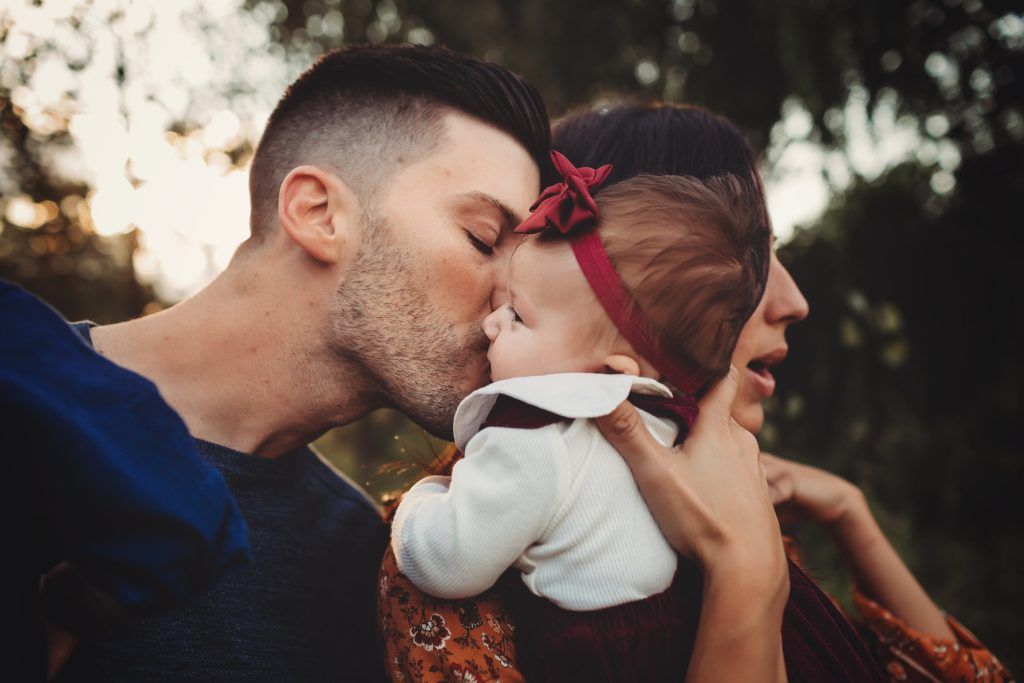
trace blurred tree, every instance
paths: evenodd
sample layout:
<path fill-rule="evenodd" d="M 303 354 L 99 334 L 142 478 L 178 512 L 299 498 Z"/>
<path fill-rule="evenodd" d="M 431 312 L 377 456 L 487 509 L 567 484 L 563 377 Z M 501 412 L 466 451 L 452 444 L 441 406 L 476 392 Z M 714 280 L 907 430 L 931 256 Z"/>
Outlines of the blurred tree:
<path fill-rule="evenodd" d="M 0 133 L 10 156 L 6 164 L 12 173 L 4 179 L 3 192 L 9 195 L 0 229 L 0 278 L 23 283 L 73 319 L 93 317 L 100 322 L 112 322 L 139 314 L 152 297 L 151 293 L 136 280 L 132 266 L 133 235 L 109 240 L 97 239 L 83 200 L 89 188 L 82 183 L 55 178 L 42 162 L 38 150 L 41 141 L 24 123 L 11 101 L 10 91 L 0 86 Z"/>
<path fill-rule="evenodd" d="M 778 370 L 780 393 L 770 413 L 768 448 L 838 472 L 863 485 L 895 541 L 937 601 L 974 628 L 1019 671 L 1015 646 L 1024 636 L 1021 593 L 1014 574 L 1004 569 L 1024 560 L 1024 541 L 1019 532 L 1023 517 L 1015 501 L 1024 486 L 1019 430 L 1024 409 L 1024 370 L 1020 350 L 1024 334 L 1024 275 L 1018 265 L 1024 238 L 1013 220 L 1015 199 L 1024 191 L 1023 146 L 1011 145 L 966 159 L 956 176 L 957 191 L 936 207 L 930 169 L 911 164 L 899 166 L 874 183 L 859 181 L 815 225 L 799 234 L 783 249 L 783 255 L 811 303 L 812 319 L 791 332 L 792 359 Z M 837 569 L 837 559 L 818 541 L 811 544 L 813 562 L 830 573 Z"/>
<path fill-rule="evenodd" d="M 616 2 L 567 0 L 554 7 L 542 0 L 479 0 L 470 8 L 455 0 L 283 0 L 284 11 L 278 11 L 275 37 L 294 48 L 314 52 L 352 42 L 436 42 L 510 66 L 537 85 L 554 114 L 604 98 L 624 96 L 698 102 L 727 115 L 748 131 L 758 148 L 766 146 L 785 99 L 797 97 L 814 118 L 818 136 L 827 144 L 843 137 L 842 111 L 852 86 L 864 87 L 873 102 L 890 92 L 898 95 L 901 108 L 937 134 L 968 142 L 982 150 L 1024 136 L 1020 79 L 1022 31 L 1019 5 L 1011 0 L 917 0 L 911 3 L 859 2 L 852 0 L 799 0 L 782 4 L 768 0 L 687 0 Z M 252 6 L 267 4 L 264 0 L 249 0 Z"/>
<path fill-rule="evenodd" d="M 826 180 L 835 196 L 828 210 L 780 250 L 813 306 L 810 320 L 793 329 L 791 359 L 779 370 L 780 390 L 762 439 L 773 451 L 836 470 L 864 485 L 894 541 L 942 605 L 974 627 L 1019 673 L 1024 661 L 1014 645 L 1024 639 L 1024 593 L 1015 578 L 1024 550 L 1015 498 L 1023 486 L 1019 429 L 1024 413 L 1021 232 L 1013 201 L 1024 194 L 1024 20 L 1019 3 L 1008 0 L 914 0 L 904 3 L 845 0 L 629 0 L 508 1 L 400 0 L 241 0 L 244 18 L 197 7 L 188 25 L 199 32 L 192 48 L 223 67 L 217 80 L 200 85 L 162 75 L 146 86 L 167 111 L 176 144 L 189 149 L 204 141 L 203 127 L 218 108 L 267 109 L 292 74 L 322 50 L 358 42 L 411 42 L 444 44 L 510 66 L 538 85 L 553 114 L 626 97 L 703 104 L 736 120 L 771 165 L 795 138 L 784 123 L 788 112 L 804 112 L 810 123 L 797 137 L 829 153 Z M 140 314 L 155 294 L 134 281 L 132 234 L 100 238 L 91 227 L 90 183 L 54 173 L 54 150 L 68 144 L 64 105 L 34 111 L 16 97 L 57 48 L 76 74 L 98 56 L 55 36 L 18 49 L 0 68 L 0 189 L 4 193 L 0 275 L 27 284 L 72 317 L 114 320 Z M 436 446 L 395 413 L 379 413 L 370 420 L 332 433 L 319 442 L 346 471 L 380 495 L 401 488 L 417 469 L 400 465 L 430 456 Z M 109 73 L 123 95 L 130 95 L 148 62 L 143 49 L 161 24 L 129 16 L 136 7 L 114 2 L 82 3 L 81 8 L 111 7 L 110 23 L 123 49 Z M 208 163 L 227 153 L 231 166 L 243 166 L 259 125 L 201 153 Z M 823 539 L 810 535 L 811 566 L 826 575 L 838 564 Z M 911 132 L 909 151 L 898 158 L 883 157 L 894 125 Z M 104 45 L 82 11 L 70 15 L 69 29 Z M 0 49 L 12 31 L 0 8 Z"/>

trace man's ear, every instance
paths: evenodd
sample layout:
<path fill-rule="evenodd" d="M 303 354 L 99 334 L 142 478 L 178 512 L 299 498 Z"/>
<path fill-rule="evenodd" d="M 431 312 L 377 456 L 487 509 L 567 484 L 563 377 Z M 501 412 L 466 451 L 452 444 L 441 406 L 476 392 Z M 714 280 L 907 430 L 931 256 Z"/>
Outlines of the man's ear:
<path fill-rule="evenodd" d="M 640 365 L 633 357 L 622 354 L 610 354 L 604 358 L 604 365 L 613 373 L 635 376 L 640 376 Z"/>
<path fill-rule="evenodd" d="M 361 211 L 359 200 L 349 186 L 338 176 L 316 166 L 304 165 L 292 169 L 281 183 L 278 204 L 278 218 L 283 230 L 288 237 L 314 259 L 322 263 L 332 265 L 341 261 L 350 250 L 351 246 L 357 243 Z"/>

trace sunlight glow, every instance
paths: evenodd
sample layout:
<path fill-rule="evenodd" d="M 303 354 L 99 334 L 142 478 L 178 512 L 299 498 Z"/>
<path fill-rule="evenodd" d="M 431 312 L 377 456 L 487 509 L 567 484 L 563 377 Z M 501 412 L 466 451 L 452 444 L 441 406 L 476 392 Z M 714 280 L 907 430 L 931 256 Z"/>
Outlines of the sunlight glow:
<path fill-rule="evenodd" d="M 77 210 L 98 234 L 108 236 L 138 229 L 140 248 L 134 259 L 139 277 L 154 284 L 162 298 L 173 302 L 197 290 L 223 268 L 248 232 L 247 156 L 236 151 L 254 147 L 269 111 L 289 81 L 308 63 L 310 55 L 289 56 L 270 37 L 270 25 L 280 10 L 274 1 L 262 3 L 257 11 L 242 11 L 246 0 L 139 0 L 47 0 L 39 4 L 26 0 L 0 1 L 0 24 L 8 30 L 0 49 L 0 82 L 12 88 L 12 101 L 28 128 L 41 139 L 67 132 L 68 144 L 53 144 L 46 150 L 53 175 L 91 188 Z M 24 227 L 35 227 L 43 218 L 31 198 L 15 196 L 4 203 L 9 222 Z"/>
<path fill-rule="evenodd" d="M 843 110 L 833 112 L 825 120 L 834 122 L 836 131 L 845 142 L 839 150 L 829 150 L 810 138 L 813 128 L 811 116 L 797 100 L 791 99 L 784 104 L 781 119 L 772 131 L 771 143 L 765 155 L 765 181 L 769 210 L 777 238 L 782 242 L 788 240 L 799 226 L 806 226 L 818 219 L 833 197 L 847 188 L 855 177 L 873 180 L 900 163 L 913 159 L 927 165 L 938 165 L 931 183 L 936 192 L 947 195 L 955 185 L 953 171 L 960 165 L 960 155 L 955 143 L 939 138 L 949 129 L 936 122 L 926 126 L 931 138 L 922 136 L 915 122 L 909 118 L 899 118 L 895 92 L 884 90 L 869 112 L 867 92 L 862 88 L 853 87 Z"/>
<path fill-rule="evenodd" d="M 289 81 L 311 60 L 311 55 L 288 55 L 270 36 L 270 26 L 284 5 L 268 0 L 245 12 L 246 0 L 47 0 L 37 5 L 29 0 L 5 0 L 0 3 L 0 25 L 8 31 L 0 47 L 0 82 L 11 89 L 13 105 L 34 136 L 50 142 L 45 161 L 56 177 L 87 186 L 84 201 L 75 200 L 74 215 L 83 217 L 87 228 L 107 237 L 138 229 L 140 249 L 134 258 L 138 276 L 154 285 L 162 299 L 173 302 L 198 290 L 221 270 L 248 232 L 247 162 L 269 112 Z M 781 241 L 822 214 L 832 197 L 858 176 L 870 179 L 911 156 L 940 167 L 932 183 L 936 192 L 951 192 L 960 158 L 954 145 L 940 139 L 949 122 L 929 119 L 924 140 L 913 125 L 896 117 L 895 95 L 883 95 L 869 113 L 866 93 L 854 87 L 844 111 L 834 113 L 846 138 L 845 149 L 831 152 L 812 139 L 814 121 L 797 100 L 787 101 L 765 156 L 766 189 L 777 236 Z M 12 224 L 30 228 L 43 224 L 47 210 L 5 182 L 4 214 Z M 399 19 L 390 2 L 377 8 L 383 31 L 397 30 Z M 338 17 L 325 17 L 322 31 L 339 31 Z M 930 60 L 930 68 L 941 75 L 947 67 L 938 56 Z M 643 82 L 654 78 L 640 62 L 636 77 Z M 416 39 L 429 44 L 434 37 L 424 28 Z M 1007 24 L 1004 33 L 1016 35 L 1015 25 Z"/>

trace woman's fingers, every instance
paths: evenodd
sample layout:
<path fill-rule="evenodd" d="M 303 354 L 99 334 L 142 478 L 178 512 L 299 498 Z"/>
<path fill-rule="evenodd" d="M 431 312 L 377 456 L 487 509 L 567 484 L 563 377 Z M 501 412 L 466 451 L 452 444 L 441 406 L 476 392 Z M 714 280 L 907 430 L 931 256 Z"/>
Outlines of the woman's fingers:
<path fill-rule="evenodd" d="M 667 449 L 654 439 L 636 408 L 629 401 L 624 401 L 609 414 L 595 419 L 597 426 L 605 437 L 635 471 L 637 467 L 658 459 Z"/>
<path fill-rule="evenodd" d="M 675 449 L 662 445 L 651 435 L 636 408 L 626 401 L 608 415 L 596 419 L 597 426 L 628 464 L 639 488 L 667 540 L 676 550 L 706 566 L 723 566 L 753 558 L 760 568 L 775 554 L 781 555 L 778 525 L 770 503 L 765 471 L 759 463 L 756 438 L 731 420 L 730 410 L 738 385 L 738 372 L 733 368 L 700 402 L 701 413 L 684 444 Z"/>
<path fill-rule="evenodd" d="M 771 474 L 768 474 L 767 483 L 768 481 L 769 495 L 772 505 L 778 505 L 792 499 L 794 494 L 794 481 L 792 477 L 787 475 L 773 478 Z"/>
<path fill-rule="evenodd" d="M 631 466 L 640 464 L 660 457 L 668 450 L 656 441 L 647 428 L 635 407 L 626 400 L 609 414 L 595 419 L 597 426 L 605 437 Z M 692 440 L 699 431 L 706 431 L 713 428 L 717 431 L 730 424 L 730 411 L 738 388 L 739 374 L 735 366 L 730 366 L 730 372 L 712 388 L 699 402 L 700 413 L 690 437 Z M 745 434 L 740 436 L 745 442 L 756 443 L 752 436 Z"/>
<path fill-rule="evenodd" d="M 786 462 L 770 454 L 761 452 L 760 461 L 763 468 L 768 486 L 771 503 L 775 505 L 791 500 L 795 494 L 796 480 Z"/>
<path fill-rule="evenodd" d="M 709 390 L 699 402 L 700 415 L 694 426 L 694 431 L 718 427 L 729 423 L 731 410 L 738 389 L 740 376 L 738 369 L 731 364 L 728 374 Z"/>

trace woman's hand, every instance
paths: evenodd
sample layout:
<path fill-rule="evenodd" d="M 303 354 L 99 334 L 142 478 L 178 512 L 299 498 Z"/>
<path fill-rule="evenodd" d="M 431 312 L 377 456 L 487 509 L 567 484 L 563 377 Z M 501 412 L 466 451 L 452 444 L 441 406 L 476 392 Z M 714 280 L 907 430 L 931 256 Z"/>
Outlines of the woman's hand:
<path fill-rule="evenodd" d="M 930 635 L 951 640 L 955 638 L 945 618 L 893 548 L 876 521 L 861 490 L 846 480 L 820 469 L 763 453 L 761 460 L 767 476 L 772 499 L 781 520 L 804 518 L 816 522 L 829 532 L 849 567 L 860 590 L 875 599 L 905 621 L 913 628 Z"/>
<path fill-rule="evenodd" d="M 738 385 L 738 372 L 733 366 L 728 375 L 700 401 L 700 415 L 687 439 L 679 448 L 666 448 L 652 437 L 634 406 L 625 401 L 613 413 L 597 420 L 598 427 L 628 463 L 639 488 L 666 538 L 677 551 L 696 560 L 704 572 L 703 597 L 698 632 L 686 679 L 691 683 L 703 681 L 784 681 L 786 676 L 781 647 L 781 620 L 789 589 L 788 567 L 755 437 L 735 423 L 729 415 Z"/>
<path fill-rule="evenodd" d="M 867 513 L 867 506 L 863 495 L 859 488 L 838 476 L 817 468 L 787 460 L 774 455 L 762 452 L 761 461 L 766 473 L 771 499 L 783 525 L 794 519 L 807 519 L 832 529 L 840 527 L 853 516 Z"/>
<path fill-rule="evenodd" d="M 758 566 L 786 569 L 778 523 L 774 513 L 764 470 L 759 463 L 759 450 L 755 437 L 732 420 L 729 413 L 738 383 L 738 374 L 733 367 L 729 374 L 701 400 L 699 416 L 685 442 L 678 448 L 666 448 L 653 438 L 634 407 L 626 401 L 610 414 L 596 420 L 598 426 L 630 466 L 638 486 L 666 538 L 677 551 L 694 559 L 705 568 L 734 561 L 739 555 L 757 559 Z"/>

